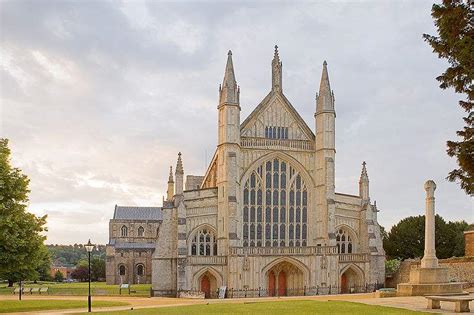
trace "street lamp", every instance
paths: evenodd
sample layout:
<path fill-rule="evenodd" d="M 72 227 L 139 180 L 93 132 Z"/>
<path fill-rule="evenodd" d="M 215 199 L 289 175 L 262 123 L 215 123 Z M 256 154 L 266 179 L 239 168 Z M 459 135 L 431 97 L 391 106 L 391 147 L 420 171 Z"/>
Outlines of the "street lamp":
<path fill-rule="evenodd" d="M 91 312 L 91 260 L 90 260 L 92 249 L 93 251 L 94 246 L 92 243 L 91 245 L 90 238 L 88 242 L 86 245 L 84 245 L 88 253 L 88 278 L 89 282 L 88 293 L 88 312 Z"/>

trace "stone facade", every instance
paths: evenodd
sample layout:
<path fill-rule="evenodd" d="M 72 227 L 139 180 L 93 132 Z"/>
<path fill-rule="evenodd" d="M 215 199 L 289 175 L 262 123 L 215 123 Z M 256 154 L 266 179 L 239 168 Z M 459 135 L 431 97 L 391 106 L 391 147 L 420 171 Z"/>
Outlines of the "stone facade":
<path fill-rule="evenodd" d="M 239 290 L 262 288 L 265 295 L 302 295 L 304 288 L 331 287 L 341 292 L 349 292 L 369 284 L 383 284 L 385 276 L 384 262 L 385 258 L 377 217 L 378 209 L 369 196 L 369 179 L 364 161 L 359 183 L 359 196 L 335 192 L 335 96 L 330 87 L 327 65 L 324 61 L 315 108 L 314 130 L 309 127 L 283 93 L 282 78 L 282 64 L 276 47 L 272 64 L 272 84 L 270 92 L 244 121 L 240 120 L 240 88 L 236 83 L 231 52 L 229 51 L 223 82 L 219 90 L 217 148 L 204 177 L 188 176 L 183 190 L 184 174 L 183 161 L 180 153 L 174 177 L 170 170 L 167 199 L 163 204 L 163 221 L 153 257 L 153 277 L 152 288 L 154 296 L 183 296 L 184 292 L 201 291 L 207 297 L 212 296 L 220 285 Z"/>
<path fill-rule="evenodd" d="M 107 284 L 120 284 L 125 283 L 129 284 L 146 283 L 151 283 L 152 277 L 152 256 L 155 250 L 155 246 L 162 220 L 160 207 L 128 207 L 116 206 L 113 218 L 109 223 L 109 243 L 106 247 L 106 280 Z"/>

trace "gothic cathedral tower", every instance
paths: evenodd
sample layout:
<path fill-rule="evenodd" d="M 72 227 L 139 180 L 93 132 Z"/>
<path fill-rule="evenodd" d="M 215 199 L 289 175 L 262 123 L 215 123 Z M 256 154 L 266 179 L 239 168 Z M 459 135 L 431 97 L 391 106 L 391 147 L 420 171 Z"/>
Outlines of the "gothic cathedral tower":
<path fill-rule="evenodd" d="M 236 83 L 232 59 L 232 52 L 229 51 L 223 82 L 219 89 L 218 122 L 217 175 L 218 205 L 217 223 L 218 243 L 218 255 L 227 255 L 229 246 L 238 246 L 237 230 L 238 226 L 237 209 L 237 204 L 238 188 L 237 183 L 239 178 L 238 169 L 238 163 L 240 156 L 240 102 L 239 98 L 240 90 Z"/>

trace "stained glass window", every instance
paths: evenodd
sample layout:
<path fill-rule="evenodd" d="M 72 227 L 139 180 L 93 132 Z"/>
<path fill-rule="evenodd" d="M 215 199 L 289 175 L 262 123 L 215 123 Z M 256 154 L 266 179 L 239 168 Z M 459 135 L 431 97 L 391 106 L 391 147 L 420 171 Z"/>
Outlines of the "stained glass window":
<path fill-rule="evenodd" d="M 303 179 L 296 169 L 283 160 L 277 158 L 265 162 L 254 171 L 244 185 L 243 196 L 243 234 L 243 246 L 306 246 L 307 242 L 308 198 L 308 193 L 306 185 Z M 270 135 L 278 133 L 278 129 L 270 127 L 265 131 Z M 284 137 L 287 132 L 283 127 L 280 131 L 280 136 Z"/>

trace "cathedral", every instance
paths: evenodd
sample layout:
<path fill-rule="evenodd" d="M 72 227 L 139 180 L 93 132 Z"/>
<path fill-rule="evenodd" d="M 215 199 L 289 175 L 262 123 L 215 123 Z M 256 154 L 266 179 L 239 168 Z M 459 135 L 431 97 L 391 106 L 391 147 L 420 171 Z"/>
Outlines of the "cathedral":
<path fill-rule="evenodd" d="M 227 293 L 247 291 L 259 296 L 312 295 L 325 288 L 331 293 L 358 292 L 368 285 L 384 283 L 385 261 L 376 204 L 371 202 L 366 164 L 362 163 L 358 195 L 335 192 L 335 97 L 330 85 L 327 63 L 323 63 L 322 73 L 315 106 L 314 123 L 310 128 L 283 93 L 282 65 L 276 45 L 271 68 L 272 75 L 271 90 L 246 119 L 241 121 L 240 89 L 236 81 L 231 51 L 228 52 L 223 81 L 219 89 L 218 116 L 218 143 L 213 157 L 204 176 L 187 175 L 185 184 L 183 157 L 179 152 L 174 174 L 170 168 L 167 195 L 161 210 L 161 222 L 152 259 L 152 295 L 157 296 L 187 296 L 195 294 L 213 298 L 220 287 L 227 287 Z"/>

